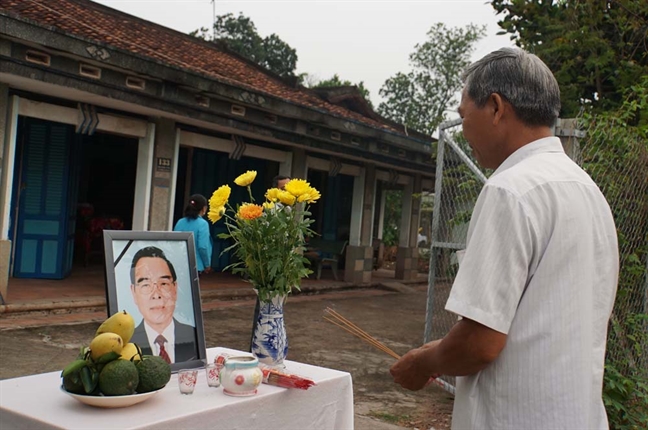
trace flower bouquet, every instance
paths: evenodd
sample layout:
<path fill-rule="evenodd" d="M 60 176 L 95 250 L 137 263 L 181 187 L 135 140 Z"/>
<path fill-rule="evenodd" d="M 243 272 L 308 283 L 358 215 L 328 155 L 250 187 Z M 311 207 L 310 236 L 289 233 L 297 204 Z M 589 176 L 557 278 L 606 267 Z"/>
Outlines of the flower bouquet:
<path fill-rule="evenodd" d="M 260 305 L 253 341 L 252 351 L 262 363 L 280 367 L 287 350 L 287 342 L 283 325 L 283 306 L 286 298 L 293 288 L 300 289 L 301 279 L 313 272 L 307 268 L 308 261 L 303 255 L 305 239 L 315 233 L 309 227 L 313 223 L 308 207 L 320 198 L 320 193 L 305 180 L 293 179 L 285 185 L 284 189 L 270 188 L 265 195 L 265 202 L 257 204 L 253 198 L 250 186 L 256 178 L 256 171 L 248 171 L 235 179 L 236 185 L 247 188 L 250 202 L 243 203 L 234 208 L 228 203 L 231 191 L 228 185 L 220 186 L 210 198 L 208 217 L 213 224 L 224 218 L 228 232 L 219 235 L 220 239 L 231 239 L 234 243 L 222 252 L 232 251 L 236 261 L 225 268 L 244 275 L 258 294 Z"/>
<path fill-rule="evenodd" d="M 307 206 L 320 198 L 320 193 L 304 180 L 296 179 L 289 181 L 284 190 L 276 188 L 268 189 L 265 195 L 266 201 L 261 204 L 255 203 L 250 186 L 256 177 L 256 171 L 249 171 L 236 178 L 234 182 L 239 186 L 246 187 L 250 198 L 250 202 L 241 204 L 235 209 L 228 204 L 231 188 L 227 185 L 223 185 L 214 192 L 209 201 L 208 219 L 214 224 L 224 217 L 228 232 L 221 234 L 220 239 L 233 239 L 233 244 L 222 252 L 233 251 L 237 261 L 224 269 L 232 269 L 232 273 L 242 273 L 258 293 L 260 300 L 265 301 L 277 296 L 284 296 L 289 293 L 293 287 L 299 290 L 301 279 L 312 272 L 305 265 L 309 261 L 302 256 L 306 238 L 314 234 L 310 227 L 313 221 Z"/>

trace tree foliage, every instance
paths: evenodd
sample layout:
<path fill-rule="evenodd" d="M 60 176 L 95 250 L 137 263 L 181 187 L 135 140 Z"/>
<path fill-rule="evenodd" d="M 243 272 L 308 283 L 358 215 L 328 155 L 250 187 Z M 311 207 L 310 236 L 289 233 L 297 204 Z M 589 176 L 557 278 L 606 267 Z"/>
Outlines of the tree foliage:
<path fill-rule="evenodd" d="M 214 25 L 214 35 L 216 39 L 225 42 L 229 49 L 264 67 L 282 77 L 293 77 L 295 71 L 298 58 L 296 50 L 274 33 L 264 38 L 259 35 L 255 25 L 252 20 L 241 13 L 237 16 L 230 13 L 218 16 Z M 189 34 L 207 40 L 213 40 L 209 29 L 204 27 Z"/>
<path fill-rule="evenodd" d="M 370 93 L 368 89 L 364 86 L 364 82 L 362 81 L 357 84 L 353 84 L 351 81 L 345 80 L 340 79 L 339 74 L 334 74 L 331 78 L 319 81 L 312 86 L 314 88 L 338 87 L 345 86 L 355 86 L 370 106 L 373 107 L 370 98 Z"/>
<path fill-rule="evenodd" d="M 603 396 L 611 428 L 617 430 L 648 428 L 648 303 L 646 299 L 648 280 L 648 170 L 648 124 L 633 125 L 638 113 L 648 111 L 648 75 L 624 91 L 621 104 L 615 111 L 598 113 L 586 112 L 580 124 L 586 135 L 581 141 L 582 166 L 599 186 L 611 207 L 617 229 L 620 267 L 618 287 L 607 344 Z"/>
<path fill-rule="evenodd" d="M 448 28 L 442 23 L 437 23 L 428 31 L 426 42 L 415 45 L 415 51 L 410 54 L 411 71 L 406 73 L 400 72 L 388 79 L 380 90 L 380 95 L 387 99 L 378 106 L 378 112 L 383 116 L 417 131 L 431 135 L 446 118 L 446 111 L 455 107 L 457 103 L 456 96 L 462 85 L 461 74 L 468 65 L 476 44 L 485 34 L 485 28 L 471 24 L 463 28 Z"/>
<path fill-rule="evenodd" d="M 559 83 L 562 94 L 562 117 L 576 117 L 583 104 L 591 104 L 596 112 L 615 109 L 623 103 L 624 90 L 639 81 L 641 76 L 648 74 L 648 2 L 632 0 L 539 0 L 535 1 L 519 0 L 491 0 L 492 6 L 502 18 L 499 22 L 503 34 L 509 33 L 517 45 L 539 56 L 551 68 Z M 640 117 L 635 117 L 634 123 L 640 122 Z"/>

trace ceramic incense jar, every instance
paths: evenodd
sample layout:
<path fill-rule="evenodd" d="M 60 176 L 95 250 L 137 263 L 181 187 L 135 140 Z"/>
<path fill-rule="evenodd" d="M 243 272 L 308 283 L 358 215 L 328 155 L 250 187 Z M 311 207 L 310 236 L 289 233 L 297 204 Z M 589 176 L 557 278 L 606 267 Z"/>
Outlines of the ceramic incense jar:
<path fill-rule="evenodd" d="M 220 372 L 220 379 L 224 394 L 232 396 L 251 396 L 256 394 L 258 386 L 262 383 L 263 375 L 261 370 L 258 366 L 259 363 L 257 358 L 249 356 L 234 356 L 225 358 L 223 367 Z"/>

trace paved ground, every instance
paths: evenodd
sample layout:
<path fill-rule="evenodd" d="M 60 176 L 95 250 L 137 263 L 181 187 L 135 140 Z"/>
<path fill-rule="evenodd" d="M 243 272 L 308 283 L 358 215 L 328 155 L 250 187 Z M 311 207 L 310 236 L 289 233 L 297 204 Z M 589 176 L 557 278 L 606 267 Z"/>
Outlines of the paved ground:
<path fill-rule="evenodd" d="M 393 359 L 322 319 L 324 309 L 329 305 L 400 354 L 420 344 L 424 328 L 426 295 L 425 287 L 420 286 L 401 293 L 375 289 L 327 293 L 318 295 L 291 297 L 286 306 L 285 317 L 290 346 L 289 359 L 350 372 L 353 378 L 356 420 L 356 428 L 360 430 L 410 428 L 428 429 L 432 427 L 439 429 L 449 428 L 452 398 L 439 388 L 432 386 L 417 393 L 402 390 L 393 383 L 388 371 Z M 0 379 L 58 370 L 74 358 L 80 345 L 89 343 L 99 323 L 93 323 L 61 325 L 5 330 L 0 331 Z M 204 313 L 206 343 L 208 347 L 221 346 L 244 350 L 248 348 L 254 303 L 251 299 L 225 302 L 213 302 L 211 309 Z"/>

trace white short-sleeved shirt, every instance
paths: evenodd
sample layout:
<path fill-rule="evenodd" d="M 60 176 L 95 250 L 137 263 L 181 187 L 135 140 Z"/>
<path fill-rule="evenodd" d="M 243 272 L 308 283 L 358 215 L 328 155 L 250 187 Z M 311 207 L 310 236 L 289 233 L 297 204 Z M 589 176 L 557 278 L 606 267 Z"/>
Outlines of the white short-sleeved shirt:
<path fill-rule="evenodd" d="M 602 399 L 602 385 L 607 328 L 616 292 L 618 276 L 618 248 L 616 230 L 610 209 L 604 197 L 591 178 L 566 155 L 558 138 L 550 137 L 527 144 L 508 157 L 487 182 L 477 201 L 469 227 L 466 250 L 445 309 L 508 335 L 506 346 L 496 360 L 478 374 L 458 378 L 452 425 L 454 429 L 608 429 L 607 419 Z"/>

